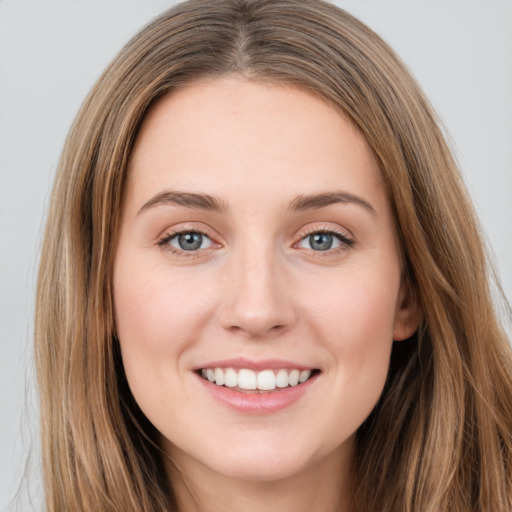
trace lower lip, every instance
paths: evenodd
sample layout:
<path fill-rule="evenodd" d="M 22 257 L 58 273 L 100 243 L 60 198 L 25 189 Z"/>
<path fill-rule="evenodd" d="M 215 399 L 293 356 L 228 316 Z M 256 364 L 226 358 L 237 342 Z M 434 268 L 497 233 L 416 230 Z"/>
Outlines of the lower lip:
<path fill-rule="evenodd" d="M 261 393 L 256 392 L 252 393 L 248 393 L 237 391 L 228 387 L 216 385 L 198 375 L 197 377 L 206 390 L 216 399 L 236 411 L 248 414 L 267 414 L 279 411 L 291 405 L 296 402 L 307 393 L 318 376 L 318 374 L 313 376 L 304 383 L 294 386 Z"/>

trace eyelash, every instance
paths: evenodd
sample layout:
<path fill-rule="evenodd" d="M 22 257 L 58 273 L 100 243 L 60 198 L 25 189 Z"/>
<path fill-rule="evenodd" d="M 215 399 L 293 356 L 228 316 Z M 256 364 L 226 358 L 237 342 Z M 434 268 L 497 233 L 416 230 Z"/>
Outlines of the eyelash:
<path fill-rule="evenodd" d="M 325 227 L 320 229 L 311 227 L 307 229 L 298 242 L 294 243 L 294 247 L 312 235 L 317 234 L 325 234 L 333 236 L 340 242 L 340 246 L 332 249 L 328 249 L 324 251 L 317 251 L 310 249 L 317 257 L 321 257 L 323 254 L 332 256 L 354 247 L 355 241 L 344 233 L 331 227 Z M 215 243 L 209 235 L 200 229 L 193 229 L 187 228 L 185 229 L 177 229 L 167 233 L 157 241 L 157 245 L 172 254 L 172 255 L 191 258 L 200 256 L 200 253 L 207 249 L 201 249 L 188 251 L 184 250 L 179 250 L 168 243 L 177 236 L 188 233 L 194 233 L 199 234 L 207 238 L 213 243 Z"/>
<path fill-rule="evenodd" d="M 317 234 L 326 234 L 332 236 L 337 239 L 341 244 L 337 247 L 324 250 L 319 250 L 307 249 L 309 255 L 315 258 L 330 258 L 338 256 L 352 248 L 355 244 L 355 240 L 351 238 L 345 233 L 330 226 L 325 226 L 319 229 L 317 226 L 307 228 L 299 241 L 293 245 L 296 246 L 311 236 Z"/>
<path fill-rule="evenodd" d="M 215 243 L 209 235 L 202 230 L 198 229 L 193 229 L 187 228 L 185 229 L 176 229 L 169 233 L 167 233 L 157 241 L 157 245 L 171 254 L 177 256 L 192 258 L 200 256 L 200 253 L 206 249 L 198 250 L 193 250 L 189 251 L 177 249 L 168 243 L 177 236 L 189 233 L 194 233 L 199 234 L 209 239 L 213 243 Z"/>

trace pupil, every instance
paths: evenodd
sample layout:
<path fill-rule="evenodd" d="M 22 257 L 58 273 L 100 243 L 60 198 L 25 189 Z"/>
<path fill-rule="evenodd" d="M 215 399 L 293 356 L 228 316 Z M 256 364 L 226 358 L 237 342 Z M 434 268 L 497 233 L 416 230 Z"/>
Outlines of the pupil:
<path fill-rule="evenodd" d="M 202 243 L 202 235 L 199 233 L 190 232 L 192 233 L 187 233 L 179 235 L 178 240 L 179 245 L 181 249 L 188 251 L 199 249 Z"/>
<path fill-rule="evenodd" d="M 330 249 L 332 245 L 333 240 L 332 239 L 332 235 L 325 233 L 317 233 L 310 236 L 310 245 L 312 249 L 320 251 L 324 251 Z"/>

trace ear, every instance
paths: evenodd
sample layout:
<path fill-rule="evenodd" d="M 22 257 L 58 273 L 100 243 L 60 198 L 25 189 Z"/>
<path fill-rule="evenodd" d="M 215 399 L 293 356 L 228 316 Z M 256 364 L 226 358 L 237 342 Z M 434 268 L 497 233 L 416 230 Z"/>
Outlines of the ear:
<path fill-rule="evenodd" d="M 407 339 L 412 336 L 419 327 L 422 314 L 417 297 L 410 284 L 408 279 L 402 278 L 397 301 L 393 333 L 393 341 L 401 341 Z"/>

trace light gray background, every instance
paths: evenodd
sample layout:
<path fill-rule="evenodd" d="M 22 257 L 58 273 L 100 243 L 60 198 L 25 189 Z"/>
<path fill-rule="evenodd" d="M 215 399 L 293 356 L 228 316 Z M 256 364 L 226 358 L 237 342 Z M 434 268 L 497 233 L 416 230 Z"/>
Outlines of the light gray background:
<path fill-rule="evenodd" d="M 50 186 L 64 138 L 82 100 L 102 70 L 127 39 L 152 17 L 175 2 L 160 0 L 0 0 L 0 426 L 0 511 L 7 510 L 10 498 L 16 491 L 28 454 L 33 451 L 26 471 L 37 494 L 37 402 L 34 394 L 31 347 L 34 288 L 39 238 Z M 337 3 L 365 21 L 393 46 L 413 71 L 443 119 L 467 183 L 487 233 L 507 295 L 512 298 L 512 111 L 512 0 L 386 0 L 341 0 Z"/>

